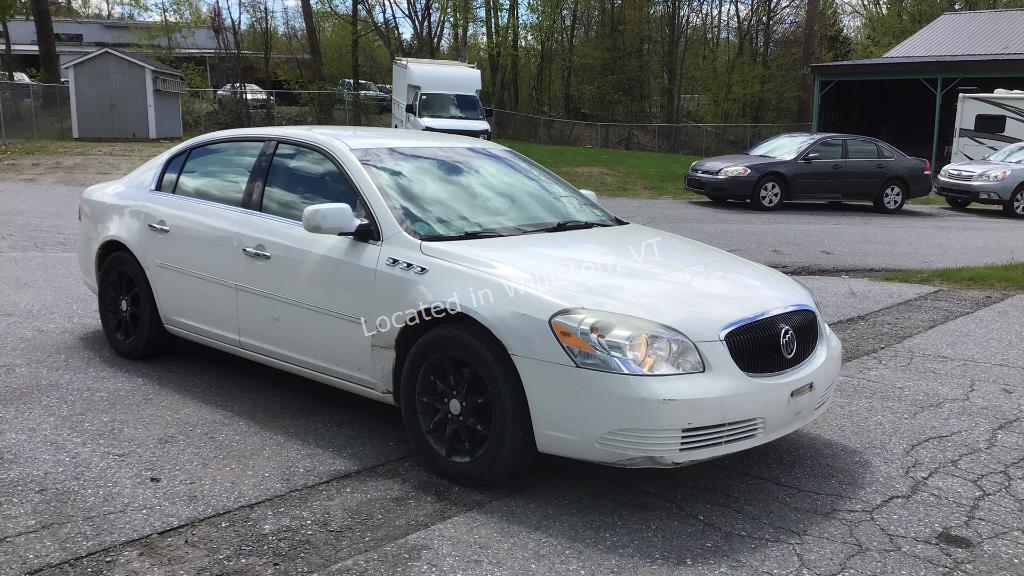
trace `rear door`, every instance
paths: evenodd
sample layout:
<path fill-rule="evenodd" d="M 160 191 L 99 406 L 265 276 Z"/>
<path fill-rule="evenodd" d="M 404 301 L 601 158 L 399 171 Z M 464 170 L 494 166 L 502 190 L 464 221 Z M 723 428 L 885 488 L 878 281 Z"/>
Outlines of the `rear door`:
<path fill-rule="evenodd" d="M 871 140 L 861 139 L 847 139 L 846 143 L 847 149 L 845 198 L 853 200 L 869 200 L 874 199 L 882 185 L 893 170 L 893 159 L 883 157 L 877 144 Z"/>
<path fill-rule="evenodd" d="M 821 141 L 809 148 L 797 161 L 794 179 L 796 183 L 793 198 L 818 199 L 841 199 L 844 190 L 846 175 L 846 163 L 844 159 L 844 147 L 842 139 L 836 138 L 830 138 Z"/>
<path fill-rule="evenodd" d="M 172 158 L 144 208 L 145 235 L 143 249 L 145 263 L 164 323 L 223 343 L 238 346 L 238 331 L 235 298 L 235 273 L 239 234 L 247 224 L 243 208 L 251 175 L 264 145 L 262 141 L 229 141 L 213 143 L 193 148 Z"/>

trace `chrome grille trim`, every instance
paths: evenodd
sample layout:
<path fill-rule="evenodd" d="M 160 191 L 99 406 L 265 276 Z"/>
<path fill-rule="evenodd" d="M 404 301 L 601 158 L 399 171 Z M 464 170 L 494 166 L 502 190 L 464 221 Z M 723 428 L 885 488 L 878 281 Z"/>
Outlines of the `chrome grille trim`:
<path fill-rule="evenodd" d="M 598 440 L 597 445 L 602 448 L 639 456 L 668 456 L 689 451 L 710 448 L 756 438 L 763 433 L 765 426 L 764 418 L 752 418 L 744 420 L 712 425 L 672 430 L 657 430 L 625 429 L 612 431 L 605 434 Z"/>

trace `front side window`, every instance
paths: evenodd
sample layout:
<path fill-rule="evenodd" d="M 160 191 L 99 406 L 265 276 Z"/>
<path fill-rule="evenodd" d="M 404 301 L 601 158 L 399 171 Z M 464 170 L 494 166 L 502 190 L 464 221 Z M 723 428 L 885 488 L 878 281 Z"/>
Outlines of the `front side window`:
<path fill-rule="evenodd" d="M 541 166 L 510 150 L 487 148 L 440 148 L 385 148 L 352 150 L 384 197 L 396 218 L 410 235 L 425 240 L 455 237 L 486 232 L 504 235 L 540 231 L 557 224 L 608 226 L 619 224 L 616 218 L 578 192 L 571 186 Z"/>
<path fill-rule="evenodd" d="M 464 119 L 474 119 L 481 120 L 485 118 L 484 111 L 476 95 L 433 93 L 424 93 L 420 96 L 418 112 L 420 117 L 433 118 Z"/>
<path fill-rule="evenodd" d="M 856 139 L 851 139 L 847 141 L 848 159 L 852 160 L 869 159 L 878 159 L 879 155 L 878 148 L 874 142 Z"/>
<path fill-rule="evenodd" d="M 843 144 L 841 140 L 833 139 L 829 139 L 821 142 L 809 149 L 806 158 L 810 160 L 826 160 L 830 161 L 841 160 L 843 155 Z"/>
<path fill-rule="evenodd" d="M 806 134 L 785 134 L 768 139 L 758 144 L 749 150 L 747 154 L 751 155 L 768 157 L 778 159 L 789 160 L 794 158 L 807 146 L 813 142 L 816 138 L 815 136 Z"/>
<path fill-rule="evenodd" d="M 310 149 L 287 144 L 279 144 L 274 154 L 263 193 L 262 212 L 301 222 L 304 208 L 311 205 L 326 203 L 347 203 L 358 216 L 365 211 L 359 204 L 357 193 L 347 178 L 341 174 L 333 163 L 320 153 Z"/>
<path fill-rule="evenodd" d="M 185 162 L 174 190 L 175 194 L 219 203 L 231 206 L 241 207 L 250 174 L 263 146 L 263 142 L 224 142 L 197 147 L 191 150 Z"/>

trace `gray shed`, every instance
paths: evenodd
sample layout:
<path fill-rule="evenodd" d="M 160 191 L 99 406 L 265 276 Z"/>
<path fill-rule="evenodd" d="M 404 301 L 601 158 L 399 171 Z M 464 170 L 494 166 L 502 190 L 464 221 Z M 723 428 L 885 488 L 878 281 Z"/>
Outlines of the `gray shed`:
<path fill-rule="evenodd" d="M 181 73 L 163 64 L 145 57 L 105 47 L 63 64 L 69 82 L 73 137 L 91 139 L 153 139 L 182 137 L 182 130 L 180 97 L 187 89 Z"/>

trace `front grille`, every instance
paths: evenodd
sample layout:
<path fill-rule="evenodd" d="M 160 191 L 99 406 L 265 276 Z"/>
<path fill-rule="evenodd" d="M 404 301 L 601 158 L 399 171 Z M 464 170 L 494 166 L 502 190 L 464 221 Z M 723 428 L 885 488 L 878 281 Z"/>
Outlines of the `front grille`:
<path fill-rule="evenodd" d="M 691 172 L 698 174 L 705 175 L 713 175 L 717 174 L 718 170 L 705 170 L 693 168 L 691 168 Z"/>
<path fill-rule="evenodd" d="M 743 420 L 719 424 L 671 430 L 656 430 L 624 429 L 606 433 L 597 441 L 599 447 L 636 456 L 664 456 L 725 445 L 752 439 L 763 434 L 765 421 L 762 417 Z"/>
<path fill-rule="evenodd" d="M 956 173 L 949 171 L 945 176 L 947 179 L 957 181 L 972 181 L 976 173 L 972 172 L 960 172 Z"/>
<path fill-rule="evenodd" d="M 704 190 L 706 186 L 705 182 L 699 179 L 691 177 L 686 177 L 686 187 L 697 190 Z"/>
<path fill-rule="evenodd" d="M 799 309 L 755 320 L 732 329 L 725 335 L 724 340 L 734 361 L 743 372 L 750 374 L 771 374 L 785 371 L 799 365 L 813 353 L 818 341 L 818 326 L 816 314 L 812 310 Z M 789 326 L 795 333 L 796 349 L 792 357 L 787 359 L 783 353 L 782 338 L 783 326 Z"/>

